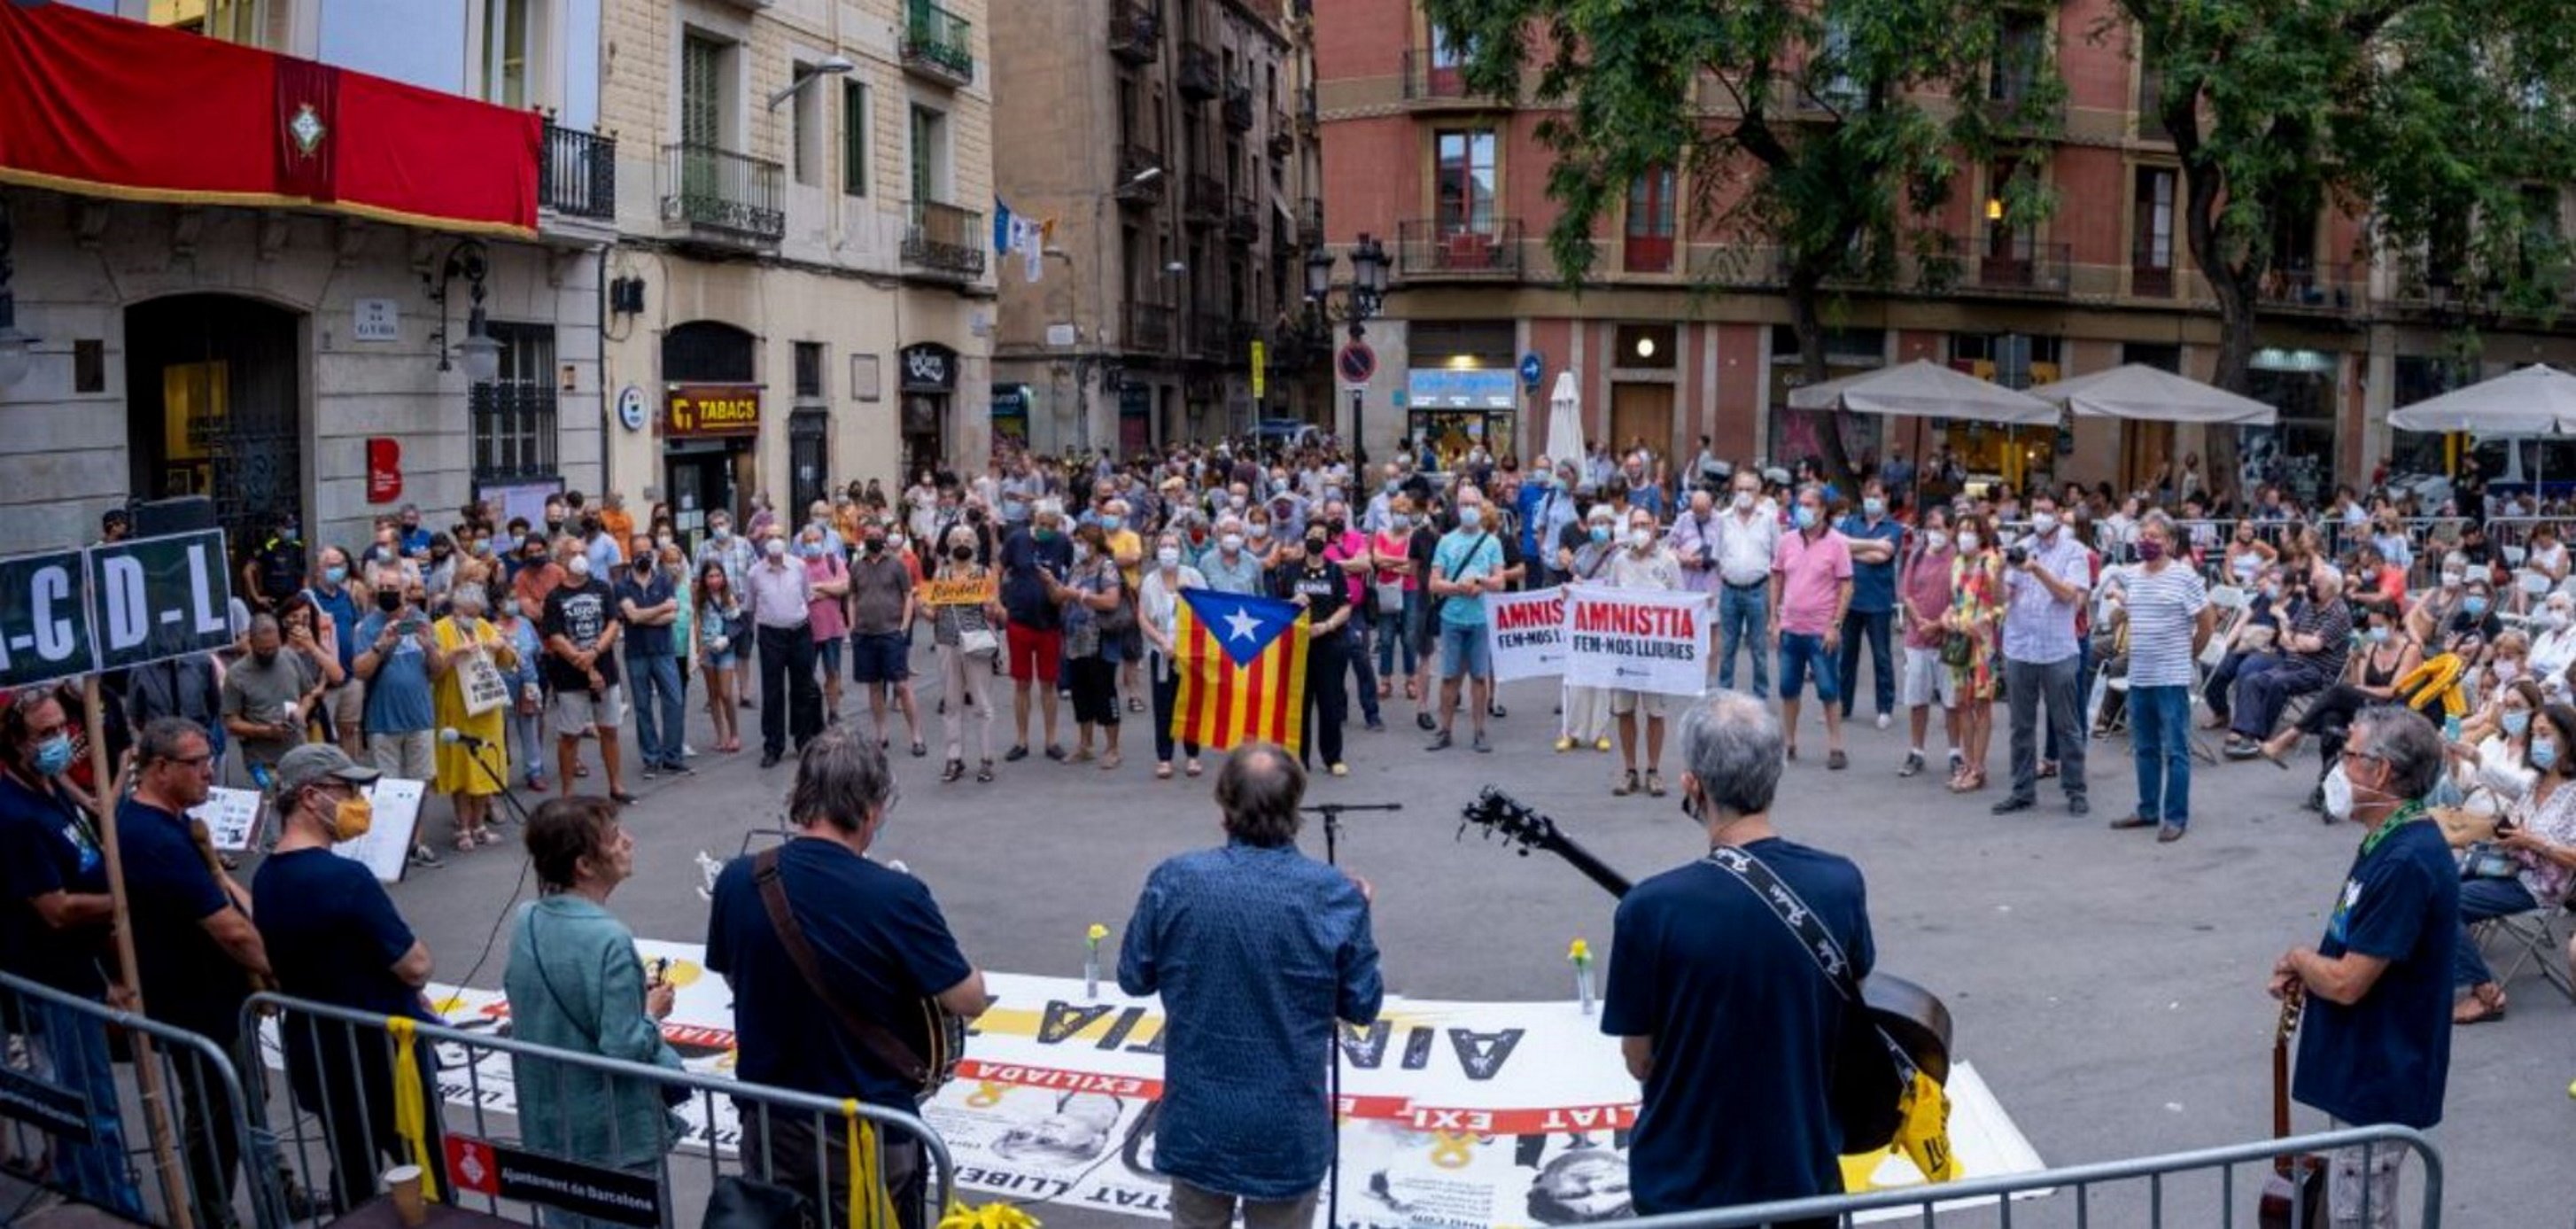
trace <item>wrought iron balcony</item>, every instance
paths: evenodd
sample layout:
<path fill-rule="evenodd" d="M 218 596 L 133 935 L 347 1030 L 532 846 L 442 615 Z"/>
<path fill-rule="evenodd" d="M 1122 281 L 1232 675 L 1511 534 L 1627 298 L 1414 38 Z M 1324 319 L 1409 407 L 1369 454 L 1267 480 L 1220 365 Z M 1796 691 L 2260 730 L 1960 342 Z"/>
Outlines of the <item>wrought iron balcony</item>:
<path fill-rule="evenodd" d="M 2257 299 L 2265 310 L 2291 310 L 2329 314 L 2350 313 L 2365 295 L 2353 264 L 2340 262 L 2322 263 L 2303 261 L 2266 271 L 2257 282 Z"/>
<path fill-rule="evenodd" d="M 1224 89 L 1216 54 L 1203 44 L 1186 41 L 1180 44 L 1176 87 L 1183 97 L 1192 101 L 1204 102 L 1218 97 Z"/>
<path fill-rule="evenodd" d="M 1156 151 L 1137 145 L 1121 145 L 1118 150 L 1116 198 L 1125 205 L 1151 206 L 1165 199 L 1167 181 L 1172 177 L 1167 172 L 1140 179 L 1148 170 L 1164 169 L 1164 159 Z"/>
<path fill-rule="evenodd" d="M 1274 157 L 1284 157 L 1295 151 L 1296 135 L 1285 112 L 1274 110 L 1270 116 L 1268 147 Z"/>
<path fill-rule="evenodd" d="M 1466 81 L 1463 64 L 1456 59 L 1437 56 L 1429 49 L 1417 47 L 1405 52 L 1403 58 L 1403 98 L 1411 102 L 1443 102 L 1487 106 L 1504 101 L 1471 88 Z"/>
<path fill-rule="evenodd" d="M 1518 218 L 1481 217 L 1464 221 L 1452 219 L 1418 219 L 1399 221 L 1395 276 L 1413 281 L 1453 279 L 1492 280 L 1517 280 L 1524 270 L 1521 252 L 1524 224 Z"/>
<path fill-rule="evenodd" d="M 1168 305 L 1130 301 L 1126 306 L 1125 336 L 1126 348 L 1130 353 L 1165 354 L 1171 350 L 1173 341 L 1174 313 Z"/>
<path fill-rule="evenodd" d="M 1183 185 L 1183 221 L 1193 226 L 1206 226 L 1218 224 L 1226 218 L 1228 206 L 1227 194 L 1223 183 L 1211 176 L 1193 173 L 1185 177 Z"/>
<path fill-rule="evenodd" d="M 981 275 L 985 267 L 987 234 L 983 213 L 940 202 L 916 202 L 911 205 L 909 223 L 901 245 L 901 259 L 907 265 L 971 279 Z"/>
<path fill-rule="evenodd" d="M 1239 82 L 1230 82 L 1225 85 L 1222 107 L 1222 119 L 1227 128 L 1238 133 L 1248 132 L 1253 128 L 1254 112 L 1250 85 Z"/>
<path fill-rule="evenodd" d="M 1224 312 L 1193 312 L 1190 317 L 1189 353 L 1192 358 L 1210 361 L 1222 361 L 1228 356 L 1232 335 L 1232 322 Z"/>
<path fill-rule="evenodd" d="M 543 155 L 539 167 L 539 201 L 541 209 L 562 215 L 612 221 L 615 213 L 615 138 L 561 127 L 548 119 L 543 132 Z"/>
<path fill-rule="evenodd" d="M 1311 85 L 1299 87 L 1296 95 L 1297 101 L 1295 122 L 1301 134 L 1310 137 L 1315 136 L 1319 123 L 1319 108 L 1316 87 Z"/>
<path fill-rule="evenodd" d="M 665 222 L 685 223 L 696 236 L 746 246 L 775 245 L 785 230 L 782 196 L 783 165 L 703 144 L 680 143 L 665 146 L 662 163 L 661 212 Z"/>
<path fill-rule="evenodd" d="M 906 69 L 926 78 L 961 86 L 973 83 L 974 74 L 970 23 L 955 13 L 922 0 L 908 4 L 899 53 Z"/>
<path fill-rule="evenodd" d="M 2013 240 L 1999 244 L 1989 241 L 1980 243 L 1973 258 L 1968 263 L 1966 285 L 1974 289 L 2060 297 L 2070 294 L 2071 245 L 2065 244 L 2043 244 L 2028 240 Z"/>
<path fill-rule="evenodd" d="M 1224 223 L 1224 232 L 1228 240 L 1239 245 L 1250 245 L 1258 242 L 1261 232 L 1261 207 L 1252 197 L 1236 196 L 1231 199 Z"/>
<path fill-rule="evenodd" d="M 1113 57 L 1133 67 L 1153 63 L 1158 55 L 1162 31 L 1161 15 L 1158 9 L 1126 0 L 1113 0 L 1109 13 L 1108 47 Z"/>
<path fill-rule="evenodd" d="M 1297 242 L 1301 247 L 1312 248 L 1321 247 L 1324 243 L 1324 226 L 1323 203 L 1319 198 L 1312 196 L 1299 199 L 1296 212 L 1297 226 Z"/>

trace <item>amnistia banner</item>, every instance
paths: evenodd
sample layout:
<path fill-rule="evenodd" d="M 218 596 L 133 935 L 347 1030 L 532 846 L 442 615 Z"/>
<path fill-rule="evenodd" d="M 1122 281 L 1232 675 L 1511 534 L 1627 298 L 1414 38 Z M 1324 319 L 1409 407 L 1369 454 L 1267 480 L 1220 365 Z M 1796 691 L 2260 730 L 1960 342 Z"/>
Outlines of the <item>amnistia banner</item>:
<path fill-rule="evenodd" d="M 1566 667 L 1565 595 L 1561 586 L 1523 592 L 1486 595 L 1485 599 L 1488 644 L 1495 679 L 1502 681 L 1562 674 Z"/>
<path fill-rule="evenodd" d="M 1686 696 L 1699 696 L 1707 690 L 1711 618 L 1707 595 L 1685 591 L 1638 590 L 1575 586 L 1568 589 L 1565 603 L 1566 677 L 1570 684 Z"/>
<path fill-rule="evenodd" d="M 1629 1216 L 1627 1159 L 1639 1093 L 1615 1042 L 1577 1001 L 1466 1002 L 1389 998 L 1372 1026 L 1342 1029 L 1341 1223 L 1348 1229 L 1531 1229 Z M 987 973 L 998 1006 L 976 1022 L 956 1078 L 920 1110 L 952 1152 L 960 1185 L 985 1198 L 1066 1207 L 1168 1220 L 1170 1184 L 1154 1167 L 1156 1122 L 1164 1085 L 1164 1015 L 1158 1000 L 1124 997 L 1105 979 L 1093 993 L 1082 979 Z M 736 1064 L 730 990 L 704 967 L 701 946 L 640 940 L 637 953 L 679 988 L 664 1032 L 691 1071 L 731 1078 Z M 2042 1162 L 1971 1066 L 1956 1063 L 1950 1080 L 1952 1141 L 1961 1179 L 2036 1171 Z M 517 1103 L 510 1056 L 443 1046 L 437 1083 L 447 1103 L 515 1117 Z M 677 1109 L 686 1123 L 681 1152 L 735 1154 L 741 1137 L 730 1098 L 695 1097 Z M 431 1002 L 454 1028 L 506 1033 L 510 1006 L 498 991 L 432 986 Z M 1923 1178 L 1905 1158 L 1882 1151 L 1844 1159 L 1845 1183 L 1853 1190 L 1918 1185 Z M 1863 1222 L 1910 1216 L 1894 1210 L 1858 1217 Z M 451 1129 L 467 1130 L 472 1120 L 449 1114 Z M 272 1035 L 266 1060 L 281 1063 Z"/>

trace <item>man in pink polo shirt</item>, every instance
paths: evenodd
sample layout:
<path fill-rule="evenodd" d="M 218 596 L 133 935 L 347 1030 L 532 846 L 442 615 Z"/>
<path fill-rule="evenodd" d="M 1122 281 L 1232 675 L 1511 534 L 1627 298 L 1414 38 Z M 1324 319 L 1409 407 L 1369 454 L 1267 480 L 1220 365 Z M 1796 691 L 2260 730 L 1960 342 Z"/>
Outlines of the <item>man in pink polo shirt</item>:
<path fill-rule="evenodd" d="M 1788 757 L 1794 761 L 1801 693 L 1810 669 L 1827 730 L 1829 770 L 1846 768 L 1835 661 L 1843 618 L 1852 596 L 1854 571 L 1848 541 L 1828 524 L 1821 488 L 1811 484 L 1799 490 L 1792 510 L 1794 531 L 1782 537 L 1774 551 L 1769 620 L 1778 633 L 1783 735 Z"/>

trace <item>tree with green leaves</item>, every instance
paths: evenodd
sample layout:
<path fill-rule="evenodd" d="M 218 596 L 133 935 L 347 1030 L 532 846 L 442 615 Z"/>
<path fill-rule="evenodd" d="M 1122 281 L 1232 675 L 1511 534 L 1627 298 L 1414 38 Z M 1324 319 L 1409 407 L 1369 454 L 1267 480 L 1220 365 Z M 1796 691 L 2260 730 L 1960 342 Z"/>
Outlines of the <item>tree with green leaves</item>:
<path fill-rule="evenodd" d="M 1513 98 L 1534 74 L 1534 103 L 1550 110 L 1537 132 L 1555 155 L 1547 190 L 1559 208 L 1547 240 L 1562 279 L 1578 289 L 1596 261 L 1593 230 L 1639 176 L 1671 168 L 1693 204 L 1691 233 L 1775 249 L 1806 381 L 1825 379 L 1825 308 L 1836 285 L 1893 286 L 1911 253 L 1920 280 L 1941 281 L 1962 256 L 1940 220 L 1962 170 L 2018 149 L 2013 174 L 1996 192 L 2015 223 L 2035 222 L 2051 208 L 2041 139 L 2054 129 L 2064 96 L 2045 38 L 2006 38 L 2007 23 L 2046 11 L 1992 0 L 1827 0 L 1813 5 L 1754 0 L 1424 0 L 1428 16 L 1466 54 L 1463 75 L 1475 91 Z M 1823 432 L 1826 468 L 1840 481 L 1852 475 L 1838 430 Z"/>
<path fill-rule="evenodd" d="M 2330 205 L 2365 219 L 2362 256 L 2394 262 L 2406 292 L 2441 286 L 2469 310 L 2461 323 L 2510 314 L 2552 319 L 2568 287 L 2568 246 L 2558 225 L 2559 187 L 2576 174 L 2576 24 L 2561 0 L 2119 0 L 2146 69 L 2159 84 L 2158 116 L 2181 156 L 2184 188 L 2177 212 L 2190 251 L 2217 301 L 2222 331 L 2216 382 L 2246 392 L 2263 278 L 2308 254 L 2278 251 L 2285 228 L 2296 234 Z"/>

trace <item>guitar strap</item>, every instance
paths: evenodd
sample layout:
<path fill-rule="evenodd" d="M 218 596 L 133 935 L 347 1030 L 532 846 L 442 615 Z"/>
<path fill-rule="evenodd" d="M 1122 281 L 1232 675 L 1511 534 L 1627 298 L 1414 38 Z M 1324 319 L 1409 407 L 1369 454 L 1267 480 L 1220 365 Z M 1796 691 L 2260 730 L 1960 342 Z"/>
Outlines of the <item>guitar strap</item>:
<path fill-rule="evenodd" d="M 831 983 L 823 977 L 817 958 L 789 905 L 779 868 L 779 848 L 763 850 L 754 860 L 753 879 L 780 943 L 817 998 L 830 1008 L 845 1030 L 873 1055 L 915 1088 L 929 1088 L 933 1075 L 923 1060 L 886 1028 L 859 1013 L 833 991 Z"/>
<path fill-rule="evenodd" d="M 1866 1011 L 1857 975 L 1844 948 L 1797 893 L 1758 858 L 1737 847 L 1723 846 L 1711 849 L 1707 861 L 1735 877 L 1773 912 L 1853 1009 Z M 1890 1045 L 1891 1053 L 1909 1079 L 1914 1068 L 1900 1048 Z"/>

